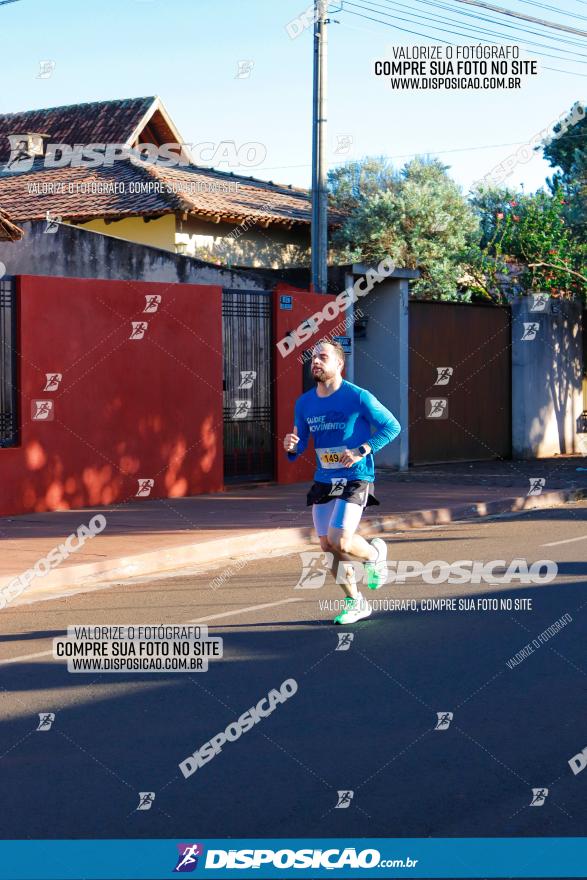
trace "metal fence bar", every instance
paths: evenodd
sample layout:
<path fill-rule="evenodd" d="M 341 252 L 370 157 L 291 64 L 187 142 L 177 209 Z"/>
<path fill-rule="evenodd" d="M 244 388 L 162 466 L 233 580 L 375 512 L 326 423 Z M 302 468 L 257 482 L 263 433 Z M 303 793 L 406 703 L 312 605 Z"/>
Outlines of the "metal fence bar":
<path fill-rule="evenodd" d="M 9 277 L 0 279 L 0 447 L 8 447 L 17 445 L 18 440 L 16 379 L 16 296 L 14 279 Z"/>
<path fill-rule="evenodd" d="M 272 480 L 274 467 L 271 392 L 271 324 L 272 306 L 271 291 L 265 292 L 224 288 L 222 312 L 223 320 L 224 370 L 224 427 L 225 479 Z M 254 378 L 247 382 L 247 374 Z"/>

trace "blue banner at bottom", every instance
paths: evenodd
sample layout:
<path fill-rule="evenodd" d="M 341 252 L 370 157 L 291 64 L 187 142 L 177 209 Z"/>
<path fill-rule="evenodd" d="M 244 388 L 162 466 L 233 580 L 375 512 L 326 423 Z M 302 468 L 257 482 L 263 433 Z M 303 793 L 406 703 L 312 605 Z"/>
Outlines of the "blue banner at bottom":
<path fill-rule="evenodd" d="M 301 878 L 329 877 L 333 880 L 350 877 L 377 878 L 530 878 L 587 878 L 587 838 L 460 838 L 288 839 L 76 840 L 38 840 L 0 841 L 0 874 L 3 880 L 162 880 L 184 874 L 209 878 Z"/>

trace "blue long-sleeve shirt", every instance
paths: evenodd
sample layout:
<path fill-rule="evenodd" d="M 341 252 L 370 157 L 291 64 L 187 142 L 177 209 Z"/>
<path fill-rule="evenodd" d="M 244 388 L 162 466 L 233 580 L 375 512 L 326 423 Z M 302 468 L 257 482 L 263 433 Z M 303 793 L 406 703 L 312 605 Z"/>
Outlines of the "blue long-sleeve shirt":
<path fill-rule="evenodd" d="M 344 380 L 339 389 L 327 397 L 319 397 L 315 388 L 298 397 L 295 407 L 295 425 L 300 439 L 295 453 L 286 453 L 291 462 L 306 450 L 311 435 L 314 440 L 317 466 L 314 476 L 316 481 L 329 483 L 332 478 L 346 477 L 348 479 L 374 481 L 374 454 L 400 434 L 401 426 L 393 414 L 368 391 Z M 373 451 L 350 468 L 338 466 L 339 455 L 346 449 L 355 449 L 363 443 L 368 443 Z"/>

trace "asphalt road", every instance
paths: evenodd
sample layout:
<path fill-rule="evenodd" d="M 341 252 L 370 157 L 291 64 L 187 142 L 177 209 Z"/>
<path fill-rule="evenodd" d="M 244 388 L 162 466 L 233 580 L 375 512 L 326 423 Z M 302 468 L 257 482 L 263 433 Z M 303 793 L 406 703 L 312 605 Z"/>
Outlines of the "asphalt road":
<path fill-rule="evenodd" d="M 417 600 L 417 610 L 380 611 L 346 630 L 355 636 L 347 650 L 336 650 L 340 630 L 318 603 L 340 597 L 330 578 L 320 589 L 295 589 L 302 570 L 299 553 L 245 564 L 224 562 L 215 570 L 124 584 L 2 611 L 0 643 L 0 774 L 3 796 L 3 838 L 155 838 L 258 837 L 583 836 L 587 825 L 587 770 L 574 776 L 567 762 L 587 745 L 587 503 L 505 519 L 457 524 L 388 537 L 390 559 L 422 561 L 552 559 L 559 565 L 554 583 L 528 586 L 424 584 L 421 578 L 409 584 L 386 586 L 372 598 Z M 203 621 L 224 641 L 224 656 L 201 673 L 73 674 L 46 652 L 68 625 L 181 623 Z M 177 765 L 288 678 L 297 681 L 297 692 L 186 779 Z M 426 610 L 420 600 L 451 598 L 512 600 L 512 609 Z M 565 615 L 572 619 L 547 642 L 537 636 Z M 539 647 L 511 669 L 506 663 L 535 638 Z M 50 730 L 38 731 L 38 713 L 56 713 Z M 533 788 L 549 790 L 543 805 L 530 807 Z M 140 792 L 156 793 L 150 809 L 137 810 Z M 338 791 L 353 791 L 349 807 L 337 809 Z M 449 728 L 437 730 L 438 713 L 454 713 Z M 518 599 L 531 600 L 531 608 L 515 609 Z M 222 586 L 210 583 L 224 574 Z"/>

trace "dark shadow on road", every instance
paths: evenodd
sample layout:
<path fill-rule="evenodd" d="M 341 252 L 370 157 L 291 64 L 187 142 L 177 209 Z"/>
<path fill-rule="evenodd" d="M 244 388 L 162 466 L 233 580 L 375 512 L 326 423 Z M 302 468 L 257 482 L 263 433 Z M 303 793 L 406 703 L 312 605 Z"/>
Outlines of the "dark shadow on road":
<path fill-rule="evenodd" d="M 355 635 L 348 650 L 337 650 L 339 629 L 322 620 L 259 624 L 211 626 L 212 633 L 223 636 L 227 660 L 198 675 L 70 675 L 61 664 L 27 661 L 0 667 L 4 717 L 0 725 L 0 772 L 9 807 L 3 820 L 3 834 L 10 838 L 146 838 L 239 837 L 582 836 L 587 816 L 582 780 L 571 773 L 568 760 L 583 748 L 587 664 L 585 658 L 585 610 L 577 610 L 587 599 L 585 580 L 534 588 L 470 591 L 474 599 L 534 599 L 533 612 L 380 613 L 345 630 Z M 298 682 L 298 692 L 185 780 L 177 765 L 290 677 Z M 573 621 L 510 670 L 506 662 L 568 611 Z M 533 786 L 550 788 L 545 807 L 529 809 Z M 335 810 L 338 789 L 355 791 L 351 809 Z M 136 811 L 139 790 L 156 792 L 151 810 Z M 56 712 L 52 730 L 37 732 L 38 712 Z M 454 713 L 448 728 L 437 730 L 438 714 Z M 584 572 L 584 562 L 571 562 L 568 569 Z"/>

